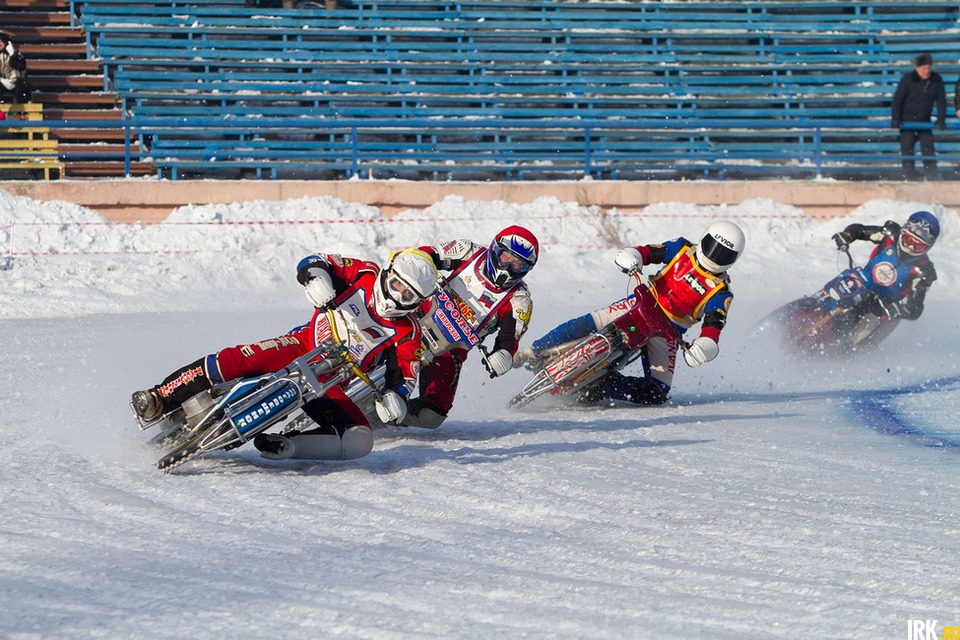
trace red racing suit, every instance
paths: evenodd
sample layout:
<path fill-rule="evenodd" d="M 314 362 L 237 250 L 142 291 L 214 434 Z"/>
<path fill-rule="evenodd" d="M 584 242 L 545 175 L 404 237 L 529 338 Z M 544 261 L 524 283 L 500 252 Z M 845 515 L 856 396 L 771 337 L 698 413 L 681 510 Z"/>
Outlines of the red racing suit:
<path fill-rule="evenodd" d="M 700 336 L 709 337 L 718 343 L 733 296 L 729 288 L 729 276 L 725 273 L 717 275 L 703 270 L 696 261 L 694 245 L 684 238 L 678 238 L 662 244 L 643 245 L 634 247 L 642 256 L 644 265 L 665 263 L 664 267 L 650 279 L 650 291 L 656 299 L 657 305 L 664 314 L 677 328 L 681 335 L 696 323 L 702 321 Z M 645 377 L 655 379 L 666 394 L 670 390 L 676 362 L 676 345 L 654 336 L 645 346 L 643 365 Z M 594 323 L 598 329 L 616 320 L 617 326 L 629 324 L 629 313 L 635 306 L 635 297 L 632 295 L 591 313 Z M 630 348 L 629 339 L 633 334 L 624 330 Z"/>
<path fill-rule="evenodd" d="M 309 257 L 311 267 L 321 267 L 329 272 L 335 292 L 333 315 L 338 337 L 347 346 L 360 369 L 366 372 L 383 363 L 386 367 L 384 388 L 396 391 L 405 397 L 415 388 L 420 365 L 420 329 L 413 315 L 394 318 L 383 318 L 374 311 L 372 292 L 381 268 L 376 263 L 328 254 Z M 332 332 L 327 312 L 316 308 L 310 321 L 277 338 L 222 349 L 172 374 L 156 389 L 163 400 L 166 412 L 196 393 L 222 381 L 271 373 L 283 368 L 330 337 Z M 326 399 L 336 405 L 337 413 L 350 420 L 352 425 L 370 425 L 362 411 L 343 392 L 347 382 L 327 392 Z"/>

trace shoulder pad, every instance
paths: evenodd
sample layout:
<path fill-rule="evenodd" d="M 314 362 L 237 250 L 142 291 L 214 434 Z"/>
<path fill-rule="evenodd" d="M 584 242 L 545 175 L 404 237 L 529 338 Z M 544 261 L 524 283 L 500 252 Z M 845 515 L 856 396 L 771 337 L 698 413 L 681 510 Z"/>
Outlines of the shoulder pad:
<path fill-rule="evenodd" d="M 304 268 L 308 266 L 319 264 L 327 264 L 327 261 L 324 256 L 314 254 L 305 257 L 301 259 L 297 265 L 297 270 L 299 271 Z"/>
<path fill-rule="evenodd" d="M 444 262 L 455 260 L 461 260 L 465 258 L 474 250 L 479 246 L 468 240 L 464 239 L 457 239 L 434 247 L 439 259 Z"/>
<path fill-rule="evenodd" d="M 532 296 L 526 282 L 521 282 L 514 290 L 511 294 L 511 304 L 516 308 L 522 306 L 530 306 L 532 303 Z"/>

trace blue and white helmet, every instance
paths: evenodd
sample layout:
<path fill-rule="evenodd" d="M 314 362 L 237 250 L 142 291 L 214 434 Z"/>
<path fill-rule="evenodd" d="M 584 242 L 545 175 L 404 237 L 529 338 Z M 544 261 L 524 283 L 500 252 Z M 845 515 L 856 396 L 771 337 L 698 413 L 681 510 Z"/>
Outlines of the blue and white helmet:
<path fill-rule="evenodd" d="M 539 254 L 539 243 L 535 235 L 527 229 L 517 225 L 513 225 L 502 230 L 496 235 L 489 248 L 484 267 L 484 274 L 496 287 L 503 288 L 523 278 L 536 264 Z"/>

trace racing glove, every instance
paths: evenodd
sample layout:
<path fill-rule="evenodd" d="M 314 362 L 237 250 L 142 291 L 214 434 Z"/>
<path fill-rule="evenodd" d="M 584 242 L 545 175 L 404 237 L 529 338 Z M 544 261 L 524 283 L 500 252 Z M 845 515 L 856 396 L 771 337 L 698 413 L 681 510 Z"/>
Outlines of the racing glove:
<path fill-rule="evenodd" d="M 630 247 L 626 247 L 619 251 L 615 259 L 615 263 L 622 272 L 628 274 L 639 273 L 643 265 L 643 259 L 641 254 L 636 248 Z"/>
<path fill-rule="evenodd" d="M 719 346 L 717 342 L 710 338 L 701 336 L 694 340 L 683 352 L 684 359 L 688 366 L 693 367 L 697 367 L 716 358 L 719 352 Z"/>
<path fill-rule="evenodd" d="M 834 234 L 832 238 L 836 244 L 838 250 L 843 250 L 847 248 L 854 239 L 848 234 L 842 231 Z"/>
<path fill-rule="evenodd" d="M 407 410 L 407 404 L 405 399 L 397 392 L 388 390 L 375 400 L 375 406 L 376 412 L 380 420 L 386 424 L 400 421 L 406 416 Z"/>
<path fill-rule="evenodd" d="M 491 378 L 494 378 L 504 374 L 512 368 L 513 361 L 513 357 L 510 352 L 504 349 L 499 349 L 487 355 L 482 359 L 484 366 L 489 373 Z"/>
<path fill-rule="evenodd" d="M 879 298 L 875 298 L 876 304 L 875 304 L 877 315 L 881 318 L 892 319 L 900 317 L 903 313 L 903 301 L 899 301 L 893 300 L 885 301 Z"/>
<path fill-rule="evenodd" d="M 330 275 L 324 270 L 316 269 L 312 278 L 308 280 L 304 286 L 305 294 L 307 299 L 314 307 L 322 309 L 327 307 L 335 298 L 335 293 Z"/>

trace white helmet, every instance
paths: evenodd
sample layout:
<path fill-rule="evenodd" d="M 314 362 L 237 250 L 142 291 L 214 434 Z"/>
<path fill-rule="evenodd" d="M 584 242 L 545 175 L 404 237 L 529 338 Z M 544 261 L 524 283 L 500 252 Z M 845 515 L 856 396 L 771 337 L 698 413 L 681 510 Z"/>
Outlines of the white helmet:
<path fill-rule="evenodd" d="M 439 275 L 432 259 L 424 251 L 417 249 L 407 249 L 393 255 L 386 268 L 381 271 L 373 290 L 373 297 L 376 313 L 383 317 L 399 317 L 410 313 L 417 309 L 423 301 L 436 291 Z"/>
<path fill-rule="evenodd" d="M 745 248 L 745 235 L 739 226 L 732 222 L 726 221 L 720 221 L 710 224 L 696 247 L 696 259 L 700 266 L 713 273 L 718 274 L 725 272 L 738 258 Z"/>

